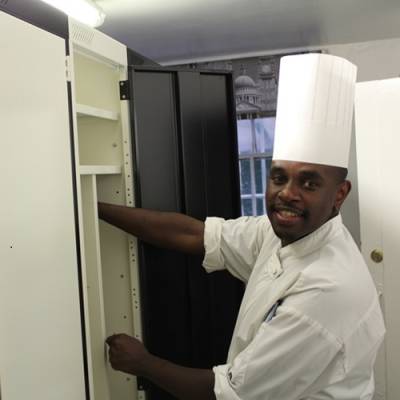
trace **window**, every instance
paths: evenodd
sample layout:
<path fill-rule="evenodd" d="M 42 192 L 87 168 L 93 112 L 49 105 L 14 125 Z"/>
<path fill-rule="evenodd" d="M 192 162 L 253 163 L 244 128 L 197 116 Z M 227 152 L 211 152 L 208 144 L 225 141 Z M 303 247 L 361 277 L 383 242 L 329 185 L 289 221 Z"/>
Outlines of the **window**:
<path fill-rule="evenodd" d="M 217 61 L 189 65 L 190 68 L 223 69 L 233 72 L 235 89 L 236 111 L 238 118 L 238 129 L 240 169 L 242 215 L 259 215 L 265 213 L 264 199 L 267 180 L 271 162 L 275 125 L 275 118 L 276 114 L 280 58 L 286 55 L 303 54 L 308 52 L 297 52 L 293 53 Z M 313 50 L 313 52 L 322 52 Z"/>
<path fill-rule="evenodd" d="M 241 187 L 241 201 L 242 215 L 261 215 L 266 213 L 264 200 L 269 171 L 271 166 L 275 123 L 275 117 L 267 117 L 265 118 L 243 119 L 237 121 L 238 131 L 239 155 L 239 163 Z"/>

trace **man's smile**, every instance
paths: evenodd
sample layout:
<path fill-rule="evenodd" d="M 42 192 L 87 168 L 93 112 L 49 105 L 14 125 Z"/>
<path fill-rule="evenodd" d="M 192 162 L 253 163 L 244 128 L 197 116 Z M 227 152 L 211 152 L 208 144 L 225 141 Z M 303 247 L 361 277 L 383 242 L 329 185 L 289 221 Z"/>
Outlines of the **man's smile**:
<path fill-rule="evenodd" d="M 289 226 L 294 225 L 303 220 L 305 215 L 304 211 L 300 210 L 296 208 L 280 205 L 273 206 L 273 213 L 275 217 L 278 224 L 283 225 Z"/>

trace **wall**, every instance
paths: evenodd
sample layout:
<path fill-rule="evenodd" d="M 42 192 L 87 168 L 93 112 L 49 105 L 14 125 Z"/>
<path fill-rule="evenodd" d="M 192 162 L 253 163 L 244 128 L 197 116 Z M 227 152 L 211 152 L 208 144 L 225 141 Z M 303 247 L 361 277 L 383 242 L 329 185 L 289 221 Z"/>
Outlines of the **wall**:
<path fill-rule="evenodd" d="M 367 42 L 323 47 L 328 53 L 343 57 L 354 63 L 358 66 L 358 81 L 366 81 L 398 77 L 400 73 L 400 38 Z M 353 128 L 352 144 L 350 153 L 349 174 L 349 179 L 352 181 L 353 187 L 351 194 L 343 206 L 342 213 L 344 221 L 357 243 L 360 244 L 360 228 L 358 198 L 357 173 L 356 156 L 356 142 Z"/>
<path fill-rule="evenodd" d="M 342 45 L 328 46 L 324 48 L 330 53 L 346 58 L 359 66 L 358 75 L 358 81 L 365 81 L 398 77 L 400 74 L 400 38 L 391 39 Z"/>
<path fill-rule="evenodd" d="M 374 80 L 386 79 L 400 76 L 400 38 L 389 39 L 356 43 L 334 45 L 314 47 L 283 49 L 271 51 L 262 51 L 238 54 L 230 56 L 228 60 L 231 64 L 236 60 L 257 57 L 263 57 L 308 51 L 322 51 L 345 58 L 352 62 L 358 66 L 358 82 Z M 360 231 L 357 176 L 356 147 L 356 141 L 353 127 L 352 143 L 350 151 L 349 172 L 348 178 L 352 183 L 352 191 L 343 206 L 342 211 L 343 221 L 353 236 L 357 244 L 360 245 Z M 190 63 L 202 63 L 218 62 L 224 68 L 224 61 L 227 61 L 226 57 L 214 57 L 216 58 L 204 59 L 182 60 L 185 64 Z M 179 65 L 179 59 L 171 63 Z"/>

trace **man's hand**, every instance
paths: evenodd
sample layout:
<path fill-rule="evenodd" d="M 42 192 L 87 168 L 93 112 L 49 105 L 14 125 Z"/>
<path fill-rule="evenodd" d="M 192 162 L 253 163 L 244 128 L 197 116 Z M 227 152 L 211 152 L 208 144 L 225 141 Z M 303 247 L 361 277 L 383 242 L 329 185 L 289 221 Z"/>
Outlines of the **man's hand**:
<path fill-rule="evenodd" d="M 136 339 L 125 334 L 116 334 L 107 338 L 106 342 L 109 346 L 109 359 L 113 369 L 134 375 L 140 375 L 144 373 L 144 367 L 146 360 L 150 355 L 142 343 Z"/>
<path fill-rule="evenodd" d="M 109 346 L 109 357 L 112 367 L 117 370 L 134 375 L 144 377 L 170 393 L 180 400 L 215 400 L 214 389 L 214 372 L 210 369 L 199 369 L 183 367 L 157 357 L 149 353 L 141 342 L 136 339 L 125 334 L 117 334 L 109 337 L 106 342 Z"/>

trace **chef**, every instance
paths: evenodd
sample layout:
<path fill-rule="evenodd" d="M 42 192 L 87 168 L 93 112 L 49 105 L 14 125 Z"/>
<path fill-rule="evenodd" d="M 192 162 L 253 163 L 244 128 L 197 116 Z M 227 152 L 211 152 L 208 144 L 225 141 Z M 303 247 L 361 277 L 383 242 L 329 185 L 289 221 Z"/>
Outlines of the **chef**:
<path fill-rule="evenodd" d="M 124 334 L 113 335 L 108 340 L 111 366 L 118 370 L 145 377 L 180 399 L 257 400 L 371 400 L 374 392 L 373 365 L 385 331 L 377 293 L 365 263 L 354 241 L 342 222 L 340 209 L 351 188 L 351 183 L 346 179 L 349 154 L 356 73 L 356 67 L 346 60 L 326 54 L 307 54 L 283 57 L 281 61 L 274 150 L 266 197 L 267 216 L 242 218 L 227 221 L 214 217 L 202 222 L 183 215 L 99 204 L 99 214 L 101 218 L 153 244 L 194 254 L 204 254 L 203 266 L 209 272 L 225 269 L 246 283 L 246 289 L 237 320 L 226 363 L 210 370 L 181 367 L 150 354 L 140 342 Z"/>

